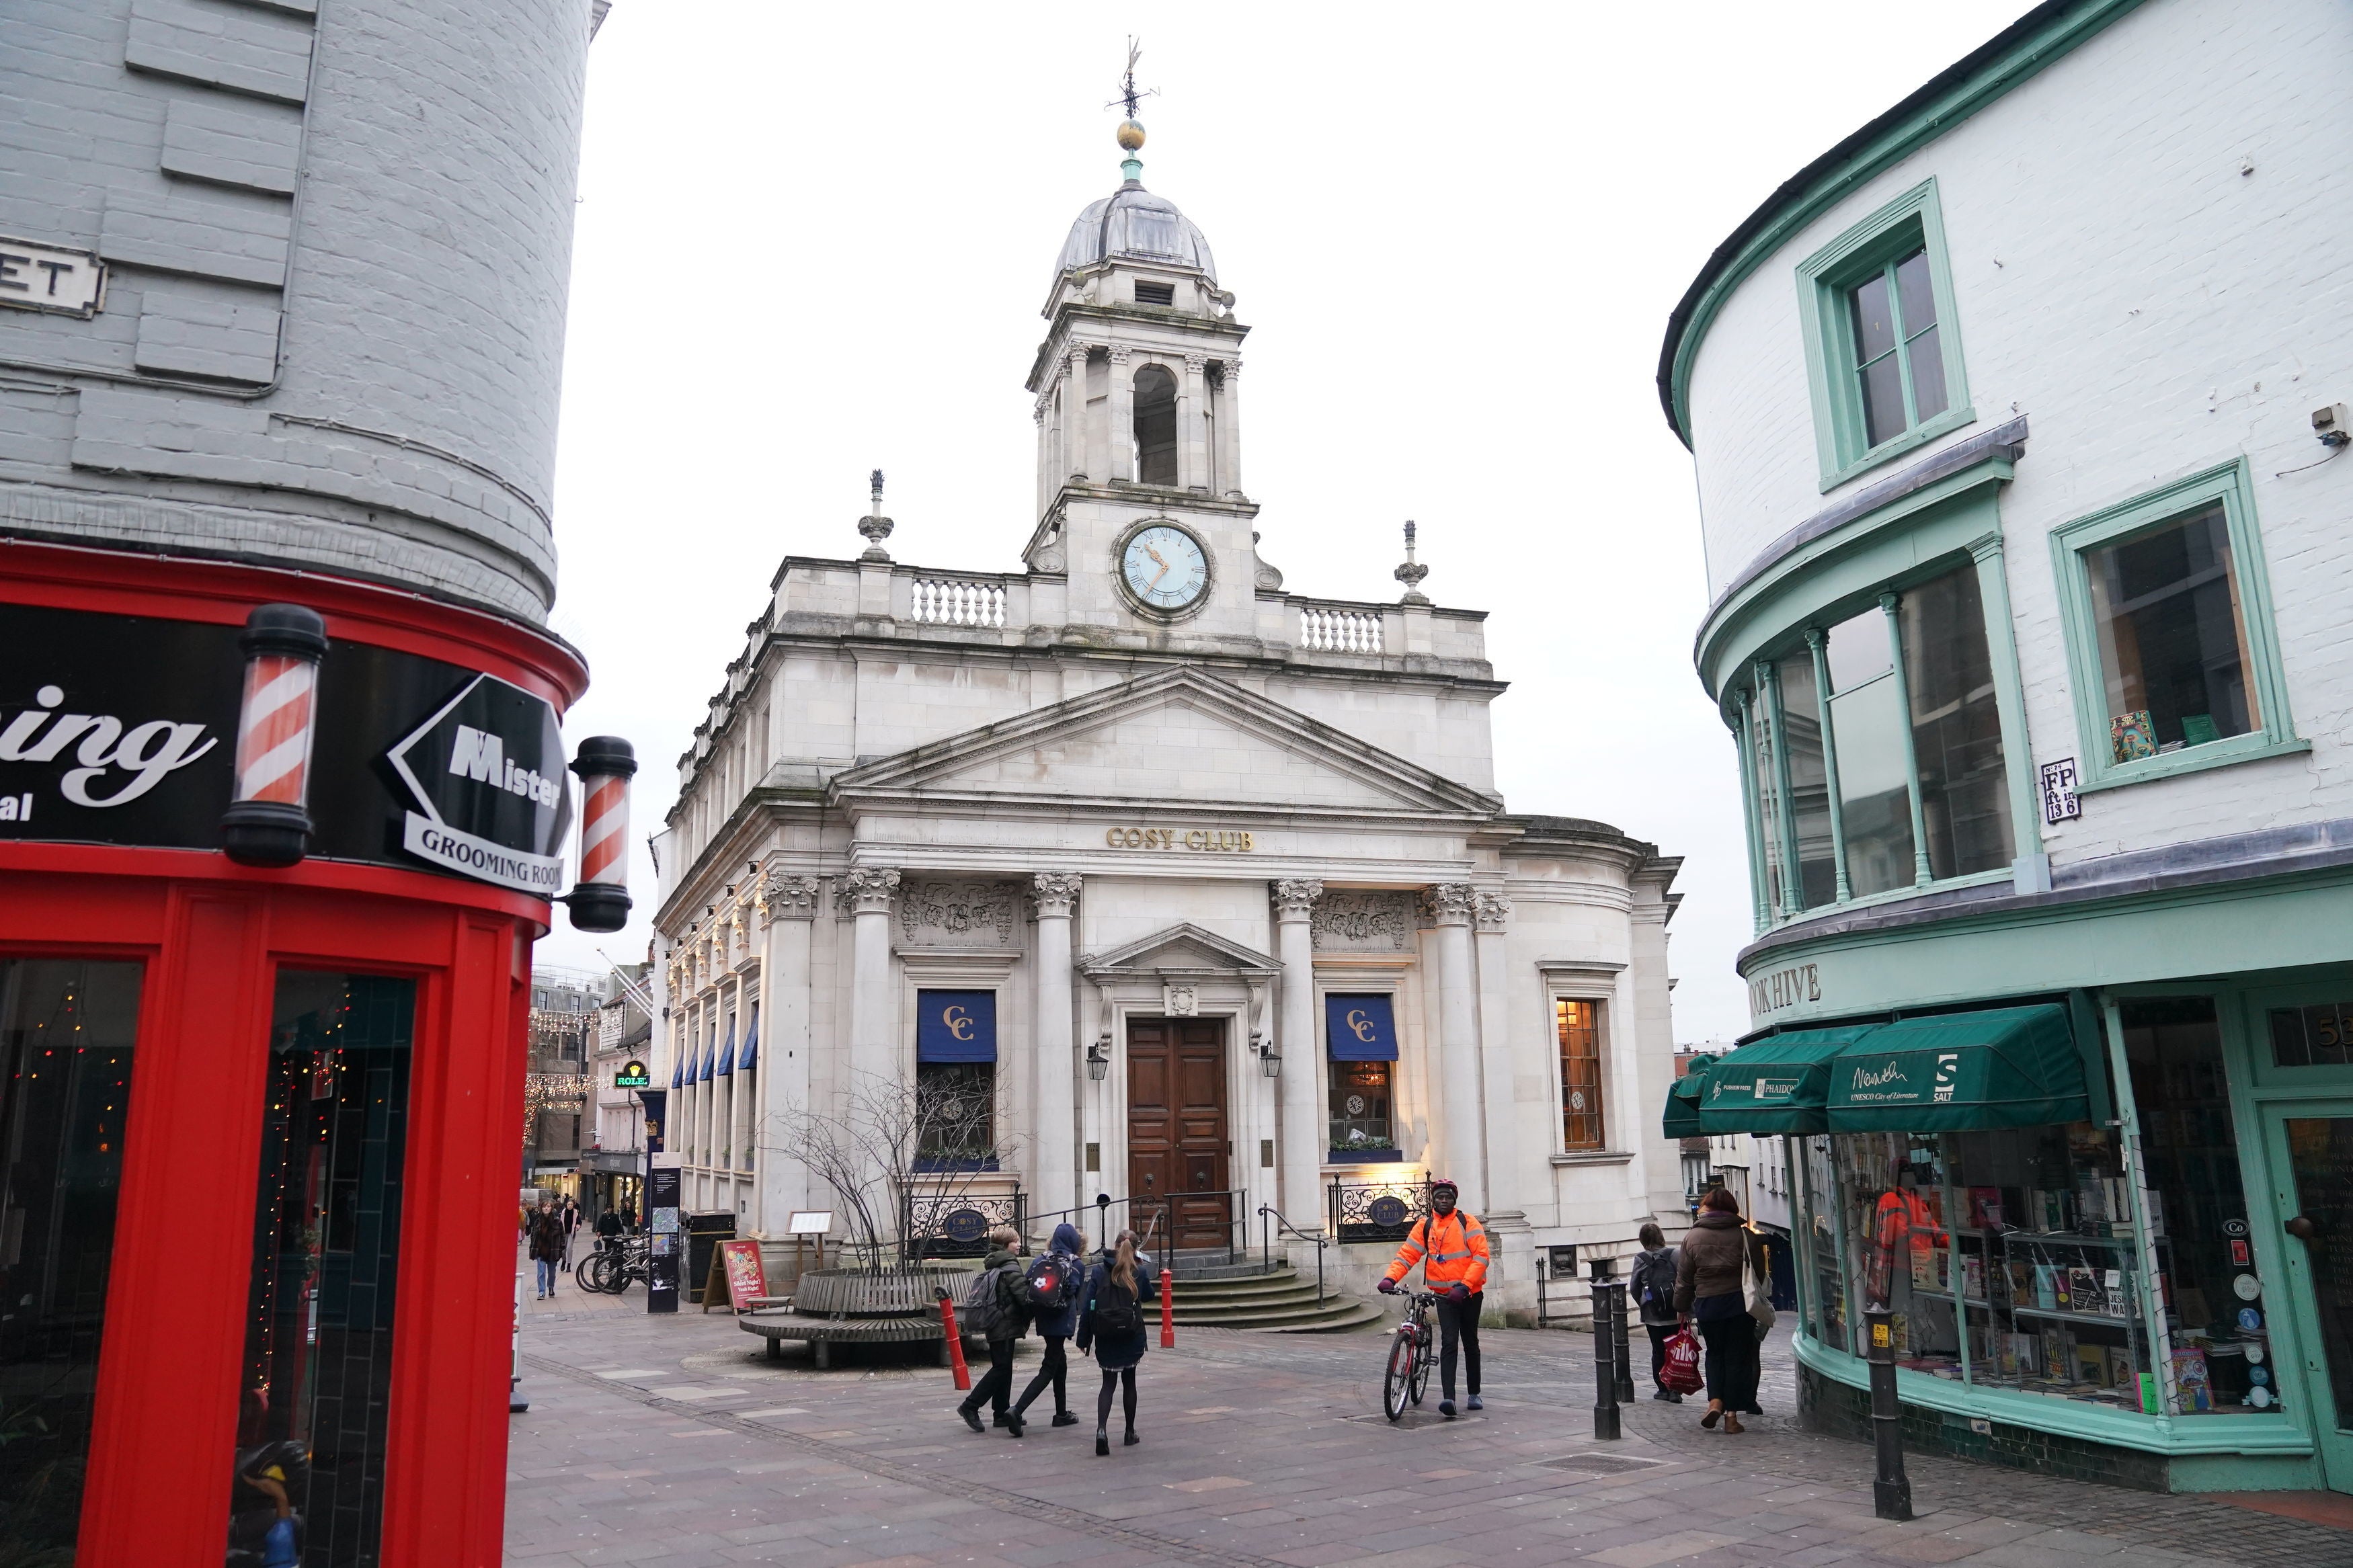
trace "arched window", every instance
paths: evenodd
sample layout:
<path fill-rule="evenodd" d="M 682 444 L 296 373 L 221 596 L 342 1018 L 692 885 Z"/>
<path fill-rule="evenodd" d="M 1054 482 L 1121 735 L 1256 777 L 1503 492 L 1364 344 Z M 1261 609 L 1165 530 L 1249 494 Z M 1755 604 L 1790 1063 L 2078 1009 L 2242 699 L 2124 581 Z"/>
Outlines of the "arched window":
<path fill-rule="evenodd" d="M 1138 483 L 1173 488 L 1178 484 L 1176 427 L 1176 384 L 1174 376 L 1164 367 L 1147 364 L 1136 373 L 1134 383 L 1134 425 Z"/>

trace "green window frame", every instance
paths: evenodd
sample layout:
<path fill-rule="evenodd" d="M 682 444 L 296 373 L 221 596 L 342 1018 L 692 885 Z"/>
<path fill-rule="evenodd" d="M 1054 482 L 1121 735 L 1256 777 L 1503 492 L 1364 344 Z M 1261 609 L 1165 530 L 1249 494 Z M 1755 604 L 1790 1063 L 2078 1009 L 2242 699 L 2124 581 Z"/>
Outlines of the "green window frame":
<path fill-rule="evenodd" d="M 1860 596 L 1845 596 L 1790 633 L 1757 648 L 1725 695 L 1723 716 L 1733 737 L 1741 769 L 1757 931 L 1839 909 L 1914 896 L 1922 891 L 2014 879 L 2022 858 L 2041 853 L 2022 720 L 2023 696 L 2010 637 L 2010 619 L 2000 536 L 1987 536 Z M 1919 752 L 1919 726 L 1929 721 L 1914 702 L 1914 682 L 1936 672 L 1914 669 L 1905 631 L 1906 603 L 1965 574 L 1976 595 L 1985 663 L 1976 700 L 1992 701 L 2002 775 L 2000 793 L 1989 804 L 2001 816 L 2007 858 L 1963 870 L 1972 858 L 1951 828 L 1951 810 L 1967 789 Z M 1886 637 L 1884 666 L 1852 687 L 1856 695 L 1887 683 L 1902 722 L 1893 733 L 1904 776 L 1901 827 L 1909 830 L 1905 868 L 1894 884 L 1871 889 L 1849 858 L 1854 829 L 1847 818 L 1837 704 L 1850 693 L 1833 678 L 1830 635 L 1877 637 L 1874 621 Z M 1799 827 L 1788 742 L 1791 731 L 1784 665 L 1795 662 L 1810 676 L 1816 714 L 1831 886 L 1826 898 L 1807 895 L 1802 867 L 1820 854 L 1809 855 Z M 1956 868 L 1939 873 L 1940 858 Z"/>
<path fill-rule="evenodd" d="M 1871 468 L 1973 421 L 1936 179 L 1932 176 L 1860 221 L 1799 264 L 1796 277 L 1820 469 L 1820 489 L 1826 492 Z M 1864 372 L 1870 366 L 1893 366 L 1900 387 L 1904 427 L 1873 442 L 1865 404 Z M 1925 262 L 1934 321 L 1906 322 L 1898 266 L 1916 256 Z M 1854 300 L 1858 289 L 1882 289 L 1893 342 L 1883 347 L 1859 335 Z M 1923 416 L 1919 411 L 1940 399 L 1941 406 Z"/>
<path fill-rule="evenodd" d="M 2087 793 L 2219 766 L 2309 751 L 2311 743 L 2296 735 L 2292 717 L 2253 500 L 2252 471 L 2243 456 L 2055 528 L 2051 540 L 2079 733 L 2078 793 Z M 2242 679 L 2255 712 L 2247 731 L 2121 763 L 2116 761 L 2090 555 L 2193 518 L 2219 507 L 2222 512 L 2241 622 Z"/>

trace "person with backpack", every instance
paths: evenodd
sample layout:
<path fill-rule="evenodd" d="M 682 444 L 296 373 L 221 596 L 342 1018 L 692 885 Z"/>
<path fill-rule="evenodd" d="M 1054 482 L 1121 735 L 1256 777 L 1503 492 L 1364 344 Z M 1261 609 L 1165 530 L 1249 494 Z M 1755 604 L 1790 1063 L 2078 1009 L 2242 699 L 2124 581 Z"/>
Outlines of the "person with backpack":
<path fill-rule="evenodd" d="M 1056 1427 L 1077 1424 L 1078 1416 L 1068 1406 L 1066 1342 L 1075 1333 L 1088 1272 L 1079 1259 L 1084 1238 L 1076 1227 L 1065 1222 L 1055 1227 L 1047 1254 L 1033 1261 L 1025 1276 L 1025 1300 L 1033 1315 L 1033 1325 L 1045 1342 L 1041 1364 L 1013 1409 L 1013 1417 L 1019 1420 L 1042 1392 L 1051 1388 L 1055 1410 L 1050 1425 Z"/>
<path fill-rule="evenodd" d="M 1662 1228 L 1654 1222 L 1645 1222 L 1638 1232 L 1641 1250 L 1633 1263 L 1631 1287 L 1641 1321 L 1652 1343 L 1652 1374 L 1655 1386 L 1653 1400 L 1680 1403 L 1683 1394 L 1668 1387 L 1663 1378 L 1668 1342 L 1681 1329 L 1674 1304 L 1678 1257 L 1676 1249 L 1667 1246 Z"/>
<path fill-rule="evenodd" d="M 1095 1454 L 1101 1457 L 1109 1455 L 1108 1420 L 1115 1387 L 1122 1393 L 1125 1426 L 1123 1446 L 1134 1446 L 1140 1441 L 1134 1426 L 1138 1405 L 1136 1371 L 1147 1346 L 1145 1307 L 1158 1303 L 1157 1283 L 1145 1260 L 1139 1260 L 1136 1234 L 1124 1228 L 1091 1269 L 1075 1337 L 1076 1347 L 1082 1355 L 1092 1353 L 1103 1375 L 1099 1395 Z"/>
<path fill-rule="evenodd" d="M 988 1234 L 993 1249 L 984 1257 L 981 1270 L 967 1289 L 959 1326 L 985 1336 L 991 1366 L 958 1407 L 958 1415 L 976 1434 L 984 1430 L 977 1412 L 984 1402 L 992 1405 L 992 1425 L 1004 1427 L 1017 1439 L 1024 1433 L 1022 1418 L 1009 1410 L 1015 1342 L 1026 1332 L 1029 1313 L 1022 1299 L 1023 1271 L 1018 1250 L 1019 1237 L 1010 1226 L 1000 1226 Z"/>

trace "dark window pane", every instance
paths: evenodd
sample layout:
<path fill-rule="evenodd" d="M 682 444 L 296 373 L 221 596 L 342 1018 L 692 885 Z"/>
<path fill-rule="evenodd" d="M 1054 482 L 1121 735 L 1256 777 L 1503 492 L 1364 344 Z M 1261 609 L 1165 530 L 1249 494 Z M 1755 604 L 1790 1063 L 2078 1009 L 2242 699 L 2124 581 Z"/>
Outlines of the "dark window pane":
<path fill-rule="evenodd" d="M 2284 1131 L 2296 1188 L 2298 1214 L 2315 1225 L 2313 1240 L 2300 1244 L 2307 1265 L 2334 1406 L 2334 1424 L 2339 1430 L 2353 1429 L 2353 1119 L 2316 1117 L 2286 1119 Z"/>
<path fill-rule="evenodd" d="M 1134 375 L 1133 416 L 1137 482 L 1171 488 L 1177 484 L 1177 391 L 1174 375 L 1159 365 L 1146 365 Z"/>
<path fill-rule="evenodd" d="M 1937 321 L 1927 258 L 1924 247 L 1913 252 L 1896 265 L 1897 289 L 1902 330 L 1907 339 L 1936 325 Z"/>
<path fill-rule="evenodd" d="M 112 1247 L 142 973 L 139 963 L 30 960 L 0 962 L 0 1132 L 6 1160 L 0 1167 L 0 1563 L 69 1564 L 74 1559 Z"/>
<path fill-rule="evenodd" d="M 2262 722 L 2253 693 L 2246 688 L 2243 620 L 2224 511 L 2218 506 L 2156 531 L 2084 552 L 2100 644 L 2113 762 L 2120 763 L 2247 732 Z"/>
<path fill-rule="evenodd" d="M 1894 347 L 1896 340 L 1886 279 L 1883 273 L 1875 275 L 1850 292 L 1857 362 L 1860 366 L 1879 358 Z"/>
<path fill-rule="evenodd" d="M 1863 368 L 1860 373 L 1866 444 L 1874 447 L 1904 432 L 1908 426 L 1904 403 L 1899 367 L 1892 353 Z"/>
<path fill-rule="evenodd" d="M 1803 907 L 1810 908 L 1834 901 L 1836 880 L 1822 742 L 1820 704 L 1817 701 L 1813 654 L 1809 648 L 1780 659 L 1778 673 L 1784 718 L 1783 739 L 1790 786 L 1789 813 L 1797 842 L 1798 875 L 1795 880 Z"/>
<path fill-rule="evenodd" d="M 2004 753 L 1976 569 L 1971 565 L 1907 591 L 1899 606 L 1915 761 L 1918 768 L 1931 872 L 1937 878 L 1964 875 L 2007 866 L 2012 855 Z"/>
<path fill-rule="evenodd" d="M 2353 1065 L 2353 1004 L 2329 1003 L 2300 1007 L 2272 1009 L 2269 1019 L 2275 1064 L 2284 1067 Z"/>
<path fill-rule="evenodd" d="M 926 1062 L 918 1064 L 916 1084 L 916 1152 L 923 1163 L 936 1165 L 987 1163 L 994 1159 L 993 1116 L 996 1064 L 992 1062 Z"/>
<path fill-rule="evenodd" d="M 379 1553 L 415 991 L 410 980 L 281 970 L 277 984 L 263 1105 L 261 1151 L 251 1241 L 251 1279 L 228 1536 L 231 1561 L 298 1562 L 310 1568 L 376 1563 Z"/>
<path fill-rule="evenodd" d="M 1916 418 L 1923 422 L 1945 411 L 1949 405 L 1938 328 L 1932 327 L 1911 340 L 1906 349 L 1912 379 Z"/>
<path fill-rule="evenodd" d="M 1330 1149 L 1335 1152 L 1396 1147 L 1391 1114 L 1390 1061 L 1334 1061 L 1330 1063 Z"/>
<path fill-rule="evenodd" d="M 1560 1056 L 1563 1106 L 1564 1150 L 1598 1150 L 1606 1148 L 1600 1068 L 1599 1002 L 1560 999 L 1556 1002 L 1556 1028 Z"/>

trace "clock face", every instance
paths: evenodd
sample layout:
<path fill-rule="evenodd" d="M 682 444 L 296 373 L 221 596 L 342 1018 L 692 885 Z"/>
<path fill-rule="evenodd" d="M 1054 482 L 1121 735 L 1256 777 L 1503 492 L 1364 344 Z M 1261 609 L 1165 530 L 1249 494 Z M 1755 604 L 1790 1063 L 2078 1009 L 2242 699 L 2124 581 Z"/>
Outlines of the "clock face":
<path fill-rule="evenodd" d="M 1194 605 L 1207 589 L 1209 565 L 1198 543 L 1186 531 L 1169 525 L 1155 525 L 1141 530 L 1127 542 L 1122 554 L 1121 570 L 1129 591 L 1144 605 L 1161 611 L 1178 611 Z"/>

